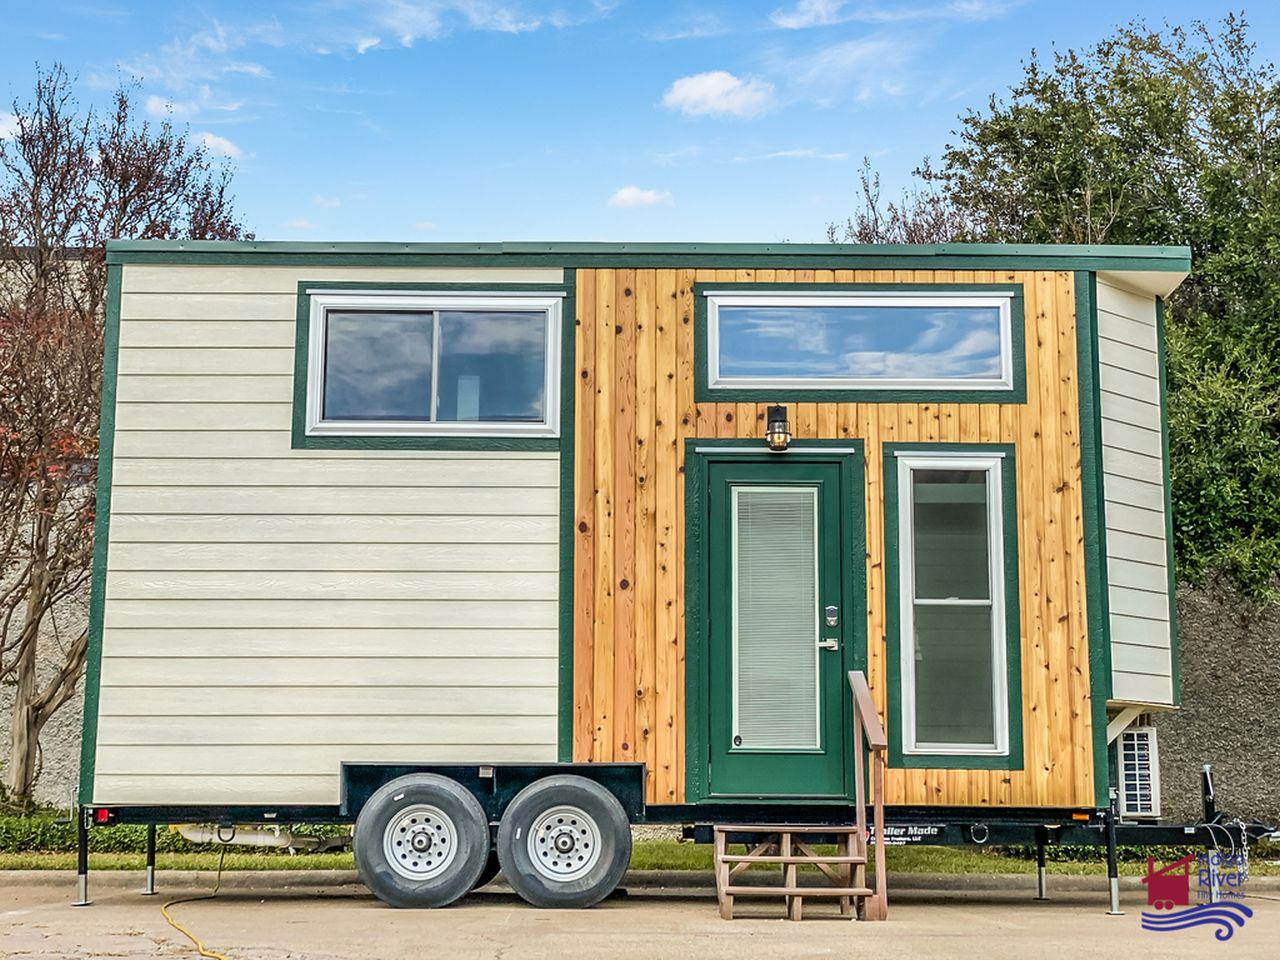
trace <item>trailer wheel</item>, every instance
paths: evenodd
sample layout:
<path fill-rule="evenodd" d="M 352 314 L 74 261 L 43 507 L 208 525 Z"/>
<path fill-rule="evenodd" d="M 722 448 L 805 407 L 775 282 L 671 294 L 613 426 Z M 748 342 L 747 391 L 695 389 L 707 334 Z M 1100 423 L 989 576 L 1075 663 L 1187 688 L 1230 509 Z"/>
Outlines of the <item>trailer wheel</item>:
<path fill-rule="evenodd" d="M 586 908 L 608 896 L 617 886 L 630 861 L 631 833 L 627 815 L 614 795 L 595 782 L 577 776 L 561 775 L 539 779 L 520 792 L 506 809 L 498 829 L 497 848 L 503 874 L 513 889 L 527 902 L 542 908 Z"/>
<path fill-rule="evenodd" d="M 434 774 L 413 774 L 390 781 L 374 793 L 358 815 L 353 845 L 359 879 L 381 900 L 394 908 L 444 907 L 471 891 L 485 865 L 490 850 L 488 821 L 482 808 L 471 792 L 453 780 Z"/>

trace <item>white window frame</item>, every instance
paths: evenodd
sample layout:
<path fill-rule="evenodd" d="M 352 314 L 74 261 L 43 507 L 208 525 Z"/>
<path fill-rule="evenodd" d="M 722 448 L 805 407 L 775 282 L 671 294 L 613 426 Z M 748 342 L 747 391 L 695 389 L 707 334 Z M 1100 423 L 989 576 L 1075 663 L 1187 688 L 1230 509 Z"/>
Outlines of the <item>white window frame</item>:
<path fill-rule="evenodd" d="M 306 408 L 306 436 L 316 436 L 528 437 L 558 437 L 560 426 L 560 349 L 564 292 L 538 293 L 475 292 L 459 293 L 349 291 L 307 290 L 310 300 Z M 327 313 L 331 310 L 385 312 L 475 311 L 479 312 L 542 311 L 546 316 L 544 420 L 539 422 L 390 420 L 324 420 L 323 409 Z M 438 359 L 438 336 L 433 337 L 433 348 Z M 433 391 L 437 371 L 433 368 Z"/>
<path fill-rule="evenodd" d="M 768 294 L 725 291 L 707 291 L 707 331 L 708 385 L 710 389 L 771 389 L 879 391 L 908 390 L 954 391 L 991 390 L 1013 391 L 1015 386 L 1012 326 L 1012 293 L 972 292 L 948 292 L 944 294 L 924 294 L 909 291 L 860 294 L 817 292 L 798 294 Z M 1001 352 L 999 378 L 935 378 L 913 379 L 808 377 L 728 377 L 720 373 L 720 307 L 941 307 L 995 307 L 999 309 Z"/>
<path fill-rule="evenodd" d="M 1003 484 L 1004 456 L 1000 453 L 900 452 L 896 453 L 898 464 L 899 597 L 902 752 L 906 755 L 1005 756 L 1009 754 L 1009 709 L 1005 576 Z M 918 742 L 916 735 L 915 633 L 914 611 L 917 603 L 953 606 L 986 605 L 986 601 L 951 599 L 918 600 L 915 595 L 914 524 L 912 477 L 916 470 L 985 471 L 988 511 L 989 575 L 993 677 L 992 696 L 994 743 L 976 744 Z"/>

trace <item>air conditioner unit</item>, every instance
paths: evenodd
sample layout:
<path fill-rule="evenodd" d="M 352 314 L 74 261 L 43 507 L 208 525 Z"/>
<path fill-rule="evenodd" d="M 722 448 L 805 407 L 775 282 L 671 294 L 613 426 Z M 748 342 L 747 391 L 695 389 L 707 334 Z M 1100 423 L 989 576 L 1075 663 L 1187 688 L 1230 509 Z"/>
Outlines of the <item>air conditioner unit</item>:
<path fill-rule="evenodd" d="M 1132 726 L 1122 732 L 1119 743 L 1120 793 L 1120 816 L 1127 819 L 1158 819 L 1160 815 L 1160 787 L 1157 736 L 1157 730 L 1151 726 Z"/>

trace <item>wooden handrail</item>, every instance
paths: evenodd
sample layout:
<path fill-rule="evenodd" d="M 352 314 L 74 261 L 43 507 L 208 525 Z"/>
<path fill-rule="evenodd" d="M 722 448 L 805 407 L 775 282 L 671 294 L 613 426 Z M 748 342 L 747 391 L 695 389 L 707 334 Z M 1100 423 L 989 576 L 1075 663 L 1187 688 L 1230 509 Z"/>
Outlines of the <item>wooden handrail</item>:
<path fill-rule="evenodd" d="M 874 703 L 865 674 L 860 671 L 849 671 L 848 678 L 853 696 L 854 706 L 866 735 L 868 749 L 879 750 L 887 749 L 887 738 Z"/>
<path fill-rule="evenodd" d="M 864 746 L 871 754 L 872 776 L 871 802 L 875 837 L 875 872 L 874 895 L 865 900 L 865 920 L 885 920 L 888 912 L 886 880 L 884 805 L 887 738 L 876 709 L 865 674 L 860 671 L 848 671 L 848 678 L 853 700 L 854 754 L 856 820 L 864 846 L 867 836 L 866 807 L 868 802 L 864 768 Z M 864 867 L 856 867 L 858 886 L 866 885 Z"/>

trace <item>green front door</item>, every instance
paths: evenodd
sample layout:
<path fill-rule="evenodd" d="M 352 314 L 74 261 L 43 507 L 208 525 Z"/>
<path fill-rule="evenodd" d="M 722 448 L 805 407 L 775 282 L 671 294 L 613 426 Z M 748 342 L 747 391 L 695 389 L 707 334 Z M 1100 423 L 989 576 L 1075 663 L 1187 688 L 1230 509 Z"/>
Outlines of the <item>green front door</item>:
<path fill-rule="evenodd" d="M 707 623 L 710 725 L 708 785 L 711 796 L 834 798 L 846 796 L 847 733 L 845 668 L 850 624 L 865 612 L 843 609 L 843 559 L 854 554 L 842 541 L 841 470 L 837 462 L 772 457 L 759 462 L 712 462 L 708 464 Z"/>

